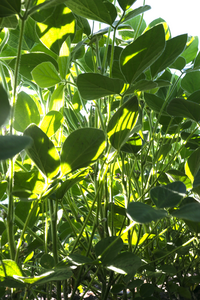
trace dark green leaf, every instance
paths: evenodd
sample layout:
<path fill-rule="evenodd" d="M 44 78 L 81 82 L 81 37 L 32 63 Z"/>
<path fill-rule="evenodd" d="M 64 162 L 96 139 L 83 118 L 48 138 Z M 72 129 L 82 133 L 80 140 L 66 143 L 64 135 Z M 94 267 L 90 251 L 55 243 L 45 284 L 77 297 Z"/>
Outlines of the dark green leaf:
<path fill-rule="evenodd" d="M 14 14 L 18 14 L 20 12 L 21 8 L 21 0 L 1 0 L 0 7 L 0 16 L 1 18 L 10 16 Z"/>
<path fill-rule="evenodd" d="M 181 71 L 185 66 L 186 64 L 186 60 L 182 57 L 181 56 L 177 58 L 169 67 L 169 68 L 176 69 Z"/>
<path fill-rule="evenodd" d="M 166 113 L 163 108 L 164 106 L 165 101 L 161 98 L 153 94 L 148 93 L 144 93 L 144 97 L 145 101 L 149 107 L 150 108 L 154 111 L 158 113 L 163 112 L 161 113 L 166 115 Z"/>
<path fill-rule="evenodd" d="M 162 53 L 165 47 L 165 33 L 162 25 L 158 25 L 147 31 L 137 39 L 131 44 L 126 47 L 122 52 L 120 58 L 120 63 L 121 69 L 128 83 L 131 83 L 139 77 L 147 68 L 151 66 L 153 62 L 157 60 Z"/>
<path fill-rule="evenodd" d="M 53 257 L 49 254 L 46 253 L 41 257 L 40 262 L 41 266 L 46 269 L 53 269 L 54 265 L 55 267 L 55 262 Z"/>
<path fill-rule="evenodd" d="M 166 46 L 162 54 L 151 66 L 151 73 L 152 77 L 155 77 L 158 73 L 162 71 L 176 60 L 178 56 L 182 53 L 185 47 L 187 40 L 187 34 L 185 34 L 173 38 L 166 41 Z"/>
<path fill-rule="evenodd" d="M 190 101 L 180 98 L 174 98 L 176 99 L 172 99 L 167 107 L 167 111 L 170 115 L 180 117 L 188 118 L 194 121 L 199 122 L 200 120 L 200 105 L 194 102 Z"/>
<path fill-rule="evenodd" d="M 4 124 L 8 117 L 10 112 L 11 107 L 10 106 L 8 98 L 8 95 L 1 84 L 0 85 L 0 127 Z"/>
<path fill-rule="evenodd" d="M 66 139 L 62 147 L 61 160 L 62 166 L 61 164 L 62 173 L 65 174 L 69 173 L 81 168 L 88 166 L 96 161 L 105 149 L 105 136 L 103 131 L 98 129 L 92 128 L 82 128 L 72 132 Z"/>
<path fill-rule="evenodd" d="M 40 121 L 40 114 L 37 106 L 34 100 L 26 93 L 22 91 L 18 95 L 16 104 L 15 108 L 14 121 L 14 125 L 15 130 L 22 132 L 32 123 L 34 123 L 38 125 Z"/>
<path fill-rule="evenodd" d="M 0 182 L 0 200 L 1 200 L 7 190 L 7 181 L 3 180 Z"/>
<path fill-rule="evenodd" d="M 138 100 L 136 96 L 134 96 L 134 97 L 130 99 L 122 105 L 112 117 L 109 122 L 107 130 L 107 133 L 111 143 L 114 148 L 120 150 L 120 149 L 128 140 L 131 134 L 132 134 L 138 118 L 139 110 L 138 104 Z"/>
<path fill-rule="evenodd" d="M 118 2 L 121 8 L 125 11 L 131 7 L 136 1 L 137 0 L 118 0 Z"/>
<path fill-rule="evenodd" d="M 26 150 L 29 156 L 40 170 L 41 170 L 44 175 L 50 178 L 52 178 L 58 174 L 60 167 L 60 158 L 57 151 L 52 142 L 47 136 L 40 128 L 33 124 L 28 127 L 24 132 L 24 136 L 28 136 L 32 138 L 33 140 L 33 144 L 30 148 Z"/>
<path fill-rule="evenodd" d="M 71 254 L 67 257 L 69 261 L 76 265 L 84 265 L 91 264 L 93 261 L 88 257 L 78 254 L 79 253 L 73 253 L 75 254 Z"/>
<path fill-rule="evenodd" d="M 151 9 L 152 8 L 148 5 L 143 5 L 145 6 L 138 7 L 138 8 L 131 11 L 126 15 L 122 21 L 123 22 L 125 22 L 137 16 L 138 15 L 143 13 Z M 125 5 L 124 1 L 125 0 L 120 0 L 124 3 Z"/>
<path fill-rule="evenodd" d="M 30 137 L 20 136 L 10 135 L 6 135 L 8 136 L 0 136 L 0 160 L 5 160 L 13 157 L 24 149 L 31 146 L 31 145 L 33 141 Z"/>
<path fill-rule="evenodd" d="M 121 147 L 121 151 L 123 151 L 129 153 L 134 153 L 136 154 L 142 147 L 143 142 L 142 141 L 141 137 L 137 134 L 136 133 L 131 137 L 130 137 L 126 143 Z"/>
<path fill-rule="evenodd" d="M 157 210 L 150 206 L 146 204 L 139 202 L 131 202 L 128 206 L 127 210 L 127 214 L 129 218 L 138 223 L 148 223 L 152 221 L 156 221 L 163 218 L 167 216 L 167 212 L 164 210 Z"/>
<path fill-rule="evenodd" d="M 190 203 L 182 206 L 180 209 L 176 210 L 172 213 L 170 214 L 173 216 L 182 219 L 184 219 L 195 222 L 200 222 L 200 203 L 196 202 L 197 203 Z"/>
<path fill-rule="evenodd" d="M 199 90 L 200 73 L 200 71 L 193 71 L 195 72 L 190 72 L 185 75 L 181 82 L 181 87 L 185 90 L 190 93 L 194 93 L 194 92 Z"/>
<path fill-rule="evenodd" d="M 29 221 L 27 224 L 28 227 L 31 228 L 34 226 L 38 218 L 38 216 L 40 212 L 40 208 L 39 204 L 35 206 L 34 207 L 34 202 L 21 202 L 21 201 L 17 203 L 15 210 L 15 214 L 24 224 L 29 214 L 31 214 L 31 218 L 30 216 Z M 20 229 L 23 229 L 22 223 L 17 221 L 19 220 L 15 220 L 16 223 Z"/>
<path fill-rule="evenodd" d="M 12 16 L 1 18 L 0 17 L 1 26 L 2 28 L 7 27 L 5 28 L 15 29 L 16 29 L 16 28 L 18 24 L 18 20 L 16 16 L 14 15 L 10 15 Z"/>
<path fill-rule="evenodd" d="M 109 265 L 108 268 L 118 273 L 123 274 L 129 274 L 133 277 L 141 265 L 141 260 L 139 257 L 132 253 L 128 252 L 124 252 L 115 257 L 116 258 L 112 261 L 112 265 Z"/>
<path fill-rule="evenodd" d="M 121 238 L 119 238 L 112 236 L 114 237 L 108 237 L 103 239 L 96 244 L 95 248 L 95 252 L 98 257 L 101 256 L 100 260 L 101 260 L 103 264 L 108 264 L 112 263 L 113 260 L 123 248 L 123 242 Z"/>
<path fill-rule="evenodd" d="M 178 204 L 182 199 L 185 195 L 186 191 L 186 186 L 180 181 L 176 181 L 164 186 L 159 186 L 155 187 L 150 190 L 150 195 L 151 199 L 158 208 L 165 208 L 177 206 Z"/>
<path fill-rule="evenodd" d="M 87 100 L 92 100 L 106 96 L 120 93 L 123 87 L 124 83 L 123 81 L 119 79 L 115 79 L 104 76 L 100 74 L 90 73 L 83 73 L 85 74 L 80 74 L 77 79 L 77 85 L 80 93 L 83 98 Z"/>
<path fill-rule="evenodd" d="M 194 177 L 196 176 L 198 171 L 199 171 L 200 167 L 200 148 L 197 148 L 190 156 L 186 162 L 185 167 L 185 172 L 188 177 L 189 177 L 192 182 L 194 181 Z"/>
<path fill-rule="evenodd" d="M 101 22 L 106 23 L 110 25 L 114 22 L 117 16 L 117 12 L 115 6 L 109 2 L 108 1 L 98 0 L 99 1 L 91 0 L 67 0 L 66 5 L 76 14 L 86 18 L 87 19 L 95 20 Z"/>
<path fill-rule="evenodd" d="M 145 283 L 141 285 L 140 290 L 140 295 L 143 297 L 148 297 L 152 295 L 154 291 L 155 287 L 153 284 L 147 283 Z"/>

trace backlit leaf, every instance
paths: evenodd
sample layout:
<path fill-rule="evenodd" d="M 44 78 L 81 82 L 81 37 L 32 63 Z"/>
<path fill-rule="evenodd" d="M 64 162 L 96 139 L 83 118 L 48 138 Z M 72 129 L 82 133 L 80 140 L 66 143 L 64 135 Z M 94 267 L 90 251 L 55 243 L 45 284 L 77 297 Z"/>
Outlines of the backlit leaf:
<path fill-rule="evenodd" d="M 53 111 L 48 112 L 44 118 L 43 119 L 40 126 L 41 130 L 49 137 L 50 137 L 56 133 L 56 132 L 61 126 L 64 120 L 63 116 L 62 115 L 59 111 L 55 111 L 51 110 Z"/>
<path fill-rule="evenodd" d="M 38 85 L 42 88 L 46 88 L 51 87 L 59 83 L 60 83 L 61 80 L 53 64 L 49 62 L 43 62 L 35 67 L 32 71 L 31 73 L 33 78 Z"/>
<path fill-rule="evenodd" d="M 119 79 L 115 79 L 104 76 L 100 74 L 90 73 L 83 73 L 85 74 L 80 74 L 77 79 L 77 85 L 80 93 L 83 98 L 87 100 L 92 100 L 106 96 L 120 93 L 123 87 L 124 83 L 123 81 Z"/>
<path fill-rule="evenodd" d="M 52 142 L 48 137 L 40 128 L 33 124 L 28 127 L 24 132 L 24 136 L 28 136 L 32 138 L 33 142 L 32 146 L 28 149 L 26 151 L 28 155 L 33 161 L 39 169 L 45 176 L 49 178 L 54 178 L 52 177 L 56 176 L 59 171 L 60 165 L 60 158 L 58 153 Z"/>
<path fill-rule="evenodd" d="M 88 166 L 96 161 L 105 149 L 105 136 L 103 131 L 95 128 L 82 128 L 72 132 L 66 139 L 63 145 L 61 155 L 61 169 L 63 174 L 69 173 L 81 168 Z"/>
<path fill-rule="evenodd" d="M 153 64 L 153 62 L 157 60 L 162 53 L 165 47 L 165 34 L 164 30 L 163 25 L 158 25 L 147 31 L 124 49 L 121 54 L 120 58 L 120 62 L 121 70 L 125 77 L 128 83 L 132 83 L 149 67 Z"/>
<path fill-rule="evenodd" d="M 109 122 L 107 130 L 108 137 L 110 138 L 110 142 L 115 149 L 120 150 L 120 149 L 128 140 L 130 136 L 133 132 L 134 126 L 135 126 L 138 119 L 139 109 L 138 104 L 138 100 L 136 96 L 134 96 L 134 97 L 125 102 L 116 112 L 112 117 Z"/>

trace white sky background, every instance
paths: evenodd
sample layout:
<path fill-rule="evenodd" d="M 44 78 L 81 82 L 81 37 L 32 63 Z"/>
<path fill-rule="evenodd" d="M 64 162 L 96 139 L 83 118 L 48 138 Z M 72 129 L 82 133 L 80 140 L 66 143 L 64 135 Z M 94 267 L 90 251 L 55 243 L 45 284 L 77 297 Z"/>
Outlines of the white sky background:
<path fill-rule="evenodd" d="M 153 20 L 160 17 L 164 19 L 167 23 L 171 31 L 172 37 L 182 34 L 187 33 L 191 36 L 198 36 L 200 41 L 200 0 L 146 0 L 146 5 L 151 5 L 151 10 L 144 13 L 144 19 L 148 25 Z M 143 5 L 143 0 L 137 0 L 132 7 L 133 9 Z"/>

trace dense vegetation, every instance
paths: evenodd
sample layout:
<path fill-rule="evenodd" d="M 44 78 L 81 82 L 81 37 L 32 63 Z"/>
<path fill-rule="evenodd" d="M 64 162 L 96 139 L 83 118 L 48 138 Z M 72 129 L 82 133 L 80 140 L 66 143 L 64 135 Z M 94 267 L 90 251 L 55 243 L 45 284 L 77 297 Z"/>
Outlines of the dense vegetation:
<path fill-rule="evenodd" d="M 57 298 L 74 299 L 75 293 L 92 291 L 100 300 L 117 299 L 121 290 L 123 299 L 127 299 L 127 290 L 132 299 L 160 299 L 162 292 L 167 292 L 169 297 L 182 295 L 187 299 L 195 299 L 194 291 L 200 282 L 199 259 L 200 207 L 200 140 L 199 136 L 200 106 L 200 57 L 197 37 L 190 37 L 186 34 L 171 38 L 169 27 L 163 19 L 158 19 L 147 25 L 143 15 L 151 6 L 137 7 L 136 0 L 17 0 L 0 0 L 0 124 L 1 128 L 0 145 L 0 206 L 1 210 L 0 229 L 0 297 L 8 296 L 12 299 L 37 299 L 42 296 L 47 299 Z"/>

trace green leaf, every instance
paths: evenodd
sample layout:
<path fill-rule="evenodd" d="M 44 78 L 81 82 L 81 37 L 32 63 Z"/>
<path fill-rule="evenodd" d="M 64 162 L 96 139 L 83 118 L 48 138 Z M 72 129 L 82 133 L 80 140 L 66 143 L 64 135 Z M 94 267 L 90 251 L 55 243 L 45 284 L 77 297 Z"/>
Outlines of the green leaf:
<path fill-rule="evenodd" d="M 8 136 L 0 136 L 0 160 L 5 160 L 13 157 L 24 149 L 31 146 L 32 142 L 33 142 L 31 138 L 30 137 L 20 136 L 10 135 L 6 135 Z"/>
<path fill-rule="evenodd" d="M 95 252 L 98 258 L 99 256 L 101 261 L 104 264 L 110 264 L 113 260 L 123 248 L 123 242 L 121 238 L 118 238 L 114 236 L 112 237 L 108 237 L 101 240 L 95 245 Z"/>
<path fill-rule="evenodd" d="M 93 261 L 88 257 L 81 255 L 77 253 L 73 253 L 75 254 L 70 254 L 67 258 L 68 260 L 74 264 L 79 266 L 80 265 L 84 265 L 91 264 Z"/>
<path fill-rule="evenodd" d="M 7 190 L 7 181 L 3 180 L 0 182 L 0 202 L 6 192 Z"/>
<path fill-rule="evenodd" d="M 155 286 L 153 284 L 147 283 L 145 283 L 141 285 L 140 290 L 140 295 L 143 297 L 148 297 L 152 295 L 155 289 Z"/>
<path fill-rule="evenodd" d="M 63 182 L 62 182 L 60 187 L 56 190 L 55 195 L 56 199 L 62 199 L 67 191 L 75 184 L 84 179 L 88 173 L 88 171 L 83 170 L 68 178 Z"/>
<path fill-rule="evenodd" d="M 199 43 L 198 38 L 197 36 L 194 36 L 190 37 L 185 50 L 181 55 L 186 60 L 186 64 L 190 63 L 191 61 L 195 59 L 198 51 L 198 45 Z"/>
<path fill-rule="evenodd" d="M 55 111 L 51 110 L 53 111 L 48 112 L 44 118 L 43 119 L 40 126 L 41 130 L 49 137 L 53 136 L 56 132 L 61 126 L 64 120 L 63 116 L 62 115 L 59 111 Z"/>
<path fill-rule="evenodd" d="M 43 254 L 40 260 L 40 263 L 43 268 L 47 269 L 51 269 L 55 266 L 55 262 L 53 257 L 49 254 L 45 253 L 46 254 Z"/>
<path fill-rule="evenodd" d="M 16 14 L 20 13 L 21 7 L 21 0 L 1 0 L 0 7 L 0 18 L 2 18 L 10 16 L 14 14 Z"/>
<path fill-rule="evenodd" d="M 187 220 L 195 222 L 200 222 L 200 203 L 196 202 L 197 203 L 191 203 L 184 205 L 179 209 L 178 209 L 171 213 L 171 215 L 178 218 Z"/>
<path fill-rule="evenodd" d="M 150 197 L 154 204 L 159 208 L 167 208 L 177 206 L 178 204 L 186 194 L 186 186 L 180 181 L 175 181 L 177 182 L 173 182 L 164 186 L 159 186 L 155 187 L 150 190 Z"/>
<path fill-rule="evenodd" d="M 142 148 L 143 142 L 140 136 L 141 135 L 139 135 L 135 133 L 134 135 L 133 133 L 133 136 L 129 138 L 127 142 L 121 147 L 121 151 L 123 151 L 129 153 L 133 153 L 135 154 Z"/>
<path fill-rule="evenodd" d="M 10 112 L 11 107 L 10 106 L 8 98 L 8 95 L 1 84 L 0 85 L 0 126 L 2 126 L 4 124 L 8 117 Z"/>
<path fill-rule="evenodd" d="M 125 102 L 116 112 L 109 121 L 107 131 L 108 137 L 110 138 L 110 142 L 115 149 L 120 150 L 120 149 L 128 140 L 131 134 L 132 134 L 138 118 L 139 110 L 138 104 L 138 100 L 136 96 L 134 96 L 134 97 Z"/>
<path fill-rule="evenodd" d="M 141 265 L 141 260 L 139 257 L 132 253 L 128 252 L 124 252 L 122 253 L 121 253 L 113 260 L 111 265 L 108 266 L 108 268 L 118 273 L 123 274 L 129 274 L 133 277 Z"/>
<path fill-rule="evenodd" d="M 58 66 L 58 65 L 56 61 L 49 55 L 39 52 L 41 53 L 28 53 L 21 55 L 20 68 L 20 74 L 30 80 L 32 80 L 31 72 L 32 72 L 35 67 L 44 62 L 51 62 L 54 66 L 56 69 Z M 9 66 L 14 70 L 14 69 L 16 62 L 16 58 L 10 62 Z"/>
<path fill-rule="evenodd" d="M 52 178 L 58 174 L 60 167 L 60 158 L 58 153 L 52 142 L 48 137 L 40 128 L 33 124 L 28 127 L 24 132 L 24 136 L 28 136 L 32 138 L 33 142 L 32 146 L 28 149 L 26 151 L 28 155 L 33 161 L 39 169 L 46 177 L 51 178 Z"/>
<path fill-rule="evenodd" d="M 49 106 L 49 110 L 57 111 L 61 111 L 59 110 L 63 109 L 64 105 L 64 88 L 65 86 L 63 85 L 58 86 L 53 92 L 50 100 Z"/>
<path fill-rule="evenodd" d="M 133 43 L 127 46 L 122 52 L 120 58 L 120 62 L 121 70 L 125 77 L 128 83 L 132 83 L 134 81 L 149 67 L 154 63 L 162 53 L 165 47 L 165 34 L 164 30 L 163 25 L 158 25 L 147 31 L 133 42 Z"/>
<path fill-rule="evenodd" d="M 123 20 L 122 19 L 122 23 L 126 22 L 131 19 L 151 9 L 152 8 L 148 5 L 143 5 L 145 6 L 138 7 L 138 8 L 131 11 L 126 15 L 125 16 Z M 125 4 L 124 1 L 122 0 L 120 1 L 123 1 L 123 4 Z M 131 2 L 129 0 L 127 1 Z"/>
<path fill-rule="evenodd" d="M 138 223 L 148 223 L 152 221 L 154 221 L 154 222 L 167 216 L 167 212 L 164 210 L 158 210 L 146 204 L 139 202 L 131 202 L 128 206 L 127 210 L 127 214 L 129 218 Z"/>
<path fill-rule="evenodd" d="M 192 183 L 194 180 L 194 178 L 197 174 L 200 168 L 200 148 L 197 148 L 190 156 L 187 160 L 185 164 L 185 172 L 186 174 L 190 179 Z"/>
<path fill-rule="evenodd" d="M 82 128 L 72 132 L 66 139 L 63 145 L 61 155 L 61 169 L 63 174 L 69 173 L 81 168 L 88 166 L 96 161 L 105 149 L 105 136 L 103 131 L 98 129 L 92 128 Z"/>
<path fill-rule="evenodd" d="M 101 22 L 106 23 L 110 25 L 114 22 L 117 16 L 117 12 L 115 6 L 111 3 L 107 1 L 99 0 L 98 1 L 92 0 L 67 0 L 66 5 L 76 14 L 86 18 L 87 19 L 95 20 Z"/>
<path fill-rule="evenodd" d="M 181 56 L 177 58 L 169 67 L 169 68 L 176 69 L 181 71 L 185 66 L 186 64 L 186 60 L 182 57 Z"/>
<path fill-rule="evenodd" d="M 80 74 L 77 79 L 77 85 L 80 93 L 83 98 L 87 100 L 92 100 L 100 98 L 106 96 L 116 94 L 120 94 L 121 91 L 123 87 L 124 83 L 122 80 L 118 79 L 109 78 L 109 77 L 94 73 L 83 73 L 85 74 Z"/>
<path fill-rule="evenodd" d="M 178 36 L 168 40 L 167 42 L 166 40 L 166 46 L 162 54 L 151 66 L 151 73 L 152 77 L 155 77 L 158 73 L 162 71 L 175 61 L 177 58 L 183 51 L 186 45 L 187 39 L 187 34 L 183 34 L 183 35 Z"/>
<path fill-rule="evenodd" d="M 167 111 L 170 115 L 180 117 L 188 118 L 194 121 L 199 122 L 200 120 L 200 105 L 194 102 L 180 98 L 174 98 L 176 99 L 172 99 L 167 107 Z"/>
<path fill-rule="evenodd" d="M 163 114 L 167 115 L 166 114 L 166 113 L 162 108 L 164 107 L 164 103 L 165 101 L 161 98 L 156 95 L 148 93 L 144 93 L 144 98 L 146 103 L 149 107 L 150 108 L 157 113 L 160 113 L 162 109 L 162 115 Z"/>
<path fill-rule="evenodd" d="M 0 276 L 5 277 L 11 277 L 15 275 L 20 276 L 22 276 L 22 273 L 16 262 L 12 260 L 8 259 L 5 259 L 1 261 L 0 270 Z"/>
<path fill-rule="evenodd" d="M 35 102 L 29 95 L 22 91 L 18 95 L 16 104 L 15 108 L 14 121 L 14 129 L 18 131 L 22 132 L 32 123 L 36 123 L 34 124 L 38 125 L 40 121 L 40 114 L 37 106 Z"/>
<path fill-rule="evenodd" d="M 125 11 L 131 7 L 136 1 L 137 0 L 118 0 L 118 2 L 121 8 Z"/>
<path fill-rule="evenodd" d="M 15 276 L 15 278 L 26 284 L 30 284 L 35 285 L 35 284 L 39 285 L 43 285 L 49 282 L 54 281 L 60 281 L 65 280 L 71 277 L 73 274 L 70 268 L 68 267 L 66 267 L 62 269 L 55 268 L 55 269 L 42 274 L 38 276 L 32 277 Z"/>
<path fill-rule="evenodd" d="M 7 17 L 1 18 L 0 17 L 1 26 L 2 28 L 7 27 L 5 28 L 15 29 L 16 29 L 16 28 L 18 24 L 18 20 L 16 16 L 17 15 L 12 15 Z"/>
<path fill-rule="evenodd" d="M 62 79 L 65 79 L 67 74 L 68 74 L 70 65 L 71 57 L 71 53 L 70 48 L 71 44 L 71 40 L 70 35 L 62 45 L 59 54 L 58 63 L 59 67 L 60 75 Z"/>
<path fill-rule="evenodd" d="M 181 87 L 185 90 L 190 93 L 194 93 L 194 92 L 199 90 L 200 71 L 193 71 L 195 72 L 190 72 L 185 75 L 181 82 Z"/>
<path fill-rule="evenodd" d="M 36 31 L 42 43 L 48 48 L 58 55 L 59 55 L 60 50 L 63 43 L 70 35 L 72 41 L 75 33 L 75 19 L 73 14 L 68 7 L 67 7 L 63 4 L 61 4 L 56 7 L 53 13 L 50 18 L 48 18 L 42 23 L 37 23 Z"/>
<path fill-rule="evenodd" d="M 46 88 L 51 87 L 59 83 L 60 83 L 61 80 L 59 76 L 57 71 L 54 66 L 51 62 L 43 62 L 35 67 L 32 71 L 31 73 L 33 78 L 38 85 L 42 88 Z"/>
<path fill-rule="evenodd" d="M 21 201 L 17 203 L 15 209 L 15 216 L 19 218 L 15 220 L 16 223 L 20 229 L 23 229 L 23 224 L 22 226 L 21 222 L 18 222 L 18 219 L 24 223 L 26 222 L 27 217 L 31 212 L 31 218 L 30 216 L 29 221 L 27 224 L 28 227 L 31 228 L 35 225 L 38 218 L 40 212 L 40 208 L 39 204 L 36 206 L 34 206 L 34 202 L 23 202 Z"/>

